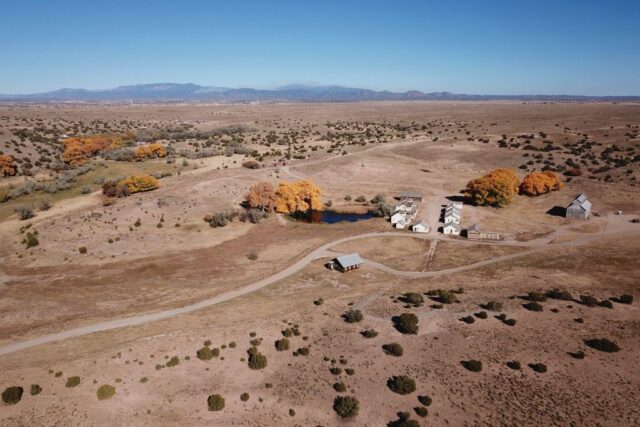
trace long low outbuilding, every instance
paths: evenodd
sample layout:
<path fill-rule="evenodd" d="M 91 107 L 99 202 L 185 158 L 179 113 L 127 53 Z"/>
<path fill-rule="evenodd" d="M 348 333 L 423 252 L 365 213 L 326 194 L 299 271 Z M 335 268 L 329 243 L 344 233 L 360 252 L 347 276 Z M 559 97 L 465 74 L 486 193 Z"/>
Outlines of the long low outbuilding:
<path fill-rule="evenodd" d="M 333 264 L 337 270 L 344 272 L 360 268 L 364 263 L 364 261 L 358 253 L 350 253 L 352 254 L 344 255 L 337 257 L 333 260 Z"/>

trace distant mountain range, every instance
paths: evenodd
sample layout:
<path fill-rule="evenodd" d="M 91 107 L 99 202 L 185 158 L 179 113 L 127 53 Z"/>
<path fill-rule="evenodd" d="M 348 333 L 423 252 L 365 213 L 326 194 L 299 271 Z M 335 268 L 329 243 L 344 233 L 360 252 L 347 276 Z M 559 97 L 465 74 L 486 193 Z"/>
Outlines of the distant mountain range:
<path fill-rule="evenodd" d="M 278 102 L 324 102 L 419 100 L 455 100 L 459 101 L 472 100 L 565 101 L 640 101 L 640 96 L 588 96 L 566 95 L 480 95 L 458 94 L 447 92 L 434 92 L 426 93 L 418 91 L 398 92 L 383 91 L 337 86 L 316 86 L 294 85 L 281 87 L 271 90 L 261 90 L 249 88 L 232 88 L 201 86 L 194 84 L 157 83 L 122 86 L 112 89 L 101 90 L 71 89 L 67 88 L 44 93 L 13 95 L 0 95 L 0 101 L 17 102 L 177 102 L 183 101 L 200 102 L 248 102 L 255 101 Z"/>

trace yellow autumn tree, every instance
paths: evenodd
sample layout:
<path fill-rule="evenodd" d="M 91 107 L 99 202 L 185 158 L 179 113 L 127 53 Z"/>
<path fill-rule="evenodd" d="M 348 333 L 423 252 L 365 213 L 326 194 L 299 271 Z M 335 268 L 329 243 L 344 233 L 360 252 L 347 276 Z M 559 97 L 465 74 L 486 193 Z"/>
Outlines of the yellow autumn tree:
<path fill-rule="evenodd" d="M 280 183 L 276 191 L 277 200 L 275 208 L 276 212 L 285 213 L 306 212 L 310 210 L 321 210 L 323 206 L 321 196 L 321 190 L 311 181 L 307 180 L 303 180 L 292 183 L 288 183 L 284 182 Z"/>
<path fill-rule="evenodd" d="M 117 183 L 117 186 L 126 186 L 128 189 L 130 194 L 148 191 L 156 189 L 159 187 L 159 181 L 155 177 L 148 175 L 140 175 L 136 176 L 131 176 L 122 180 Z"/>
<path fill-rule="evenodd" d="M 119 148 L 123 145 L 123 137 L 117 134 L 98 134 L 89 136 L 67 138 L 62 141 L 65 147 L 61 157 L 64 162 L 74 166 L 84 164 L 86 160 L 94 156 L 103 151 Z"/>
<path fill-rule="evenodd" d="M 465 192 L 466 196 L 472 200 L 475 204 L 492 206 L 497 207 L 503 207 L 509 204 L 512 200 L 514 196 L 518 194 L 519 188 L 519 178 L 514 170 L 503 168 L 499 168 L 482 177 L 469 181 L 466 187 Z"/>
<path fill-rule="evenodd" d="M 14 158 L 10 155 L 0 155 L 0 176 L 4 177 L 7 176 L 12 176 L 16 174 L 16 168 L 14 162 Z"/>
<path fill-rule="evenodd" d="M 535 196 L 558 190 L 564 187 L 564 185 L 553 171 L 544 171 L 542 172 L 532 172 L 525 177 L 520 185 L 520 193 L 530 196 Z"/>
<path fill-rule="evenodd" d="M 136 160 L 140 161 L 149 158 L 154 158 L 156 157 L 161 158 L 166 156 L 167 154 L 166 148 L 160 143 L 153 143 L 149 144 L 143 145 L 137 147 L 135 152 Z"/>

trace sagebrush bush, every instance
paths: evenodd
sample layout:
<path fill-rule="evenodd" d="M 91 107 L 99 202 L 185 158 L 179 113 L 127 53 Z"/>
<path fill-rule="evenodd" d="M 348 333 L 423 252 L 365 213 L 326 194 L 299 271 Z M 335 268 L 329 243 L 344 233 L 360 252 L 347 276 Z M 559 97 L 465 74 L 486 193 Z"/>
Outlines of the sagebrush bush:
<path fill-rule="evenodd" d="M 503 305 L 501 302 L 491 301 L 490 301 L 483 307 L 487 310 L 491 311 L 498 312 L 502 311 Z"/>
<path fill-rule="evenodd" d="M 345 321 L 349 323 L 355 323 L 360 322 L 363 318 L 362 312 L 360 310 L 356 309 L 349 309 L 342 316 Z"/>
<path fill-rule="evenodd" d="M 586 354 L 582 351 L 578 351 L 576 352 L 569 352 L 568 354 L 572 357 L 576 359 L 584 359 L 585 355 Z"/>
<path fill-rule="evenodd" d="M 170 360 L 166 362 L 165 366 L 168 367 L 172 367 L 177 366 L 180 362 L 180 360 L 178 356 L 172 356 Z"/>
<path fill-rule="evenodd" d="M 616 343 L 605 338 L 597 338 L 593 339 L 589 339 L 584 341 L 586 345 L 594 349 L 604 352 L 608 352 L 610 353 L 617 352 L 621 349 Z"/>
<path fill-rule="evenodd" d="M 394 316 L 392 319 L 395 328 L 400 332 L 404 334 L 417 334 L 419 328 L 418 324 L 419 320 L 415 314 L 411 313 L 404 313 L 399 316 Z"/>
<path fill-rule="evenodd" d="M 197 358 L 203 361 L 211 360 L 214 356 L 212 350 L 208 347 L 206 346 L 196 351 Z"/>
<path fill-rule="evenodd" d="M 289 350 L 290 346 L 290 341 L 286 338 L 282 338 L 284 339 L 276 340 L 275 342 L 275 346 L 278 352 L 279 351 L 285 351 Z"/>
<path fill-rule="evenodd" d="M 24 391 L 22 387 L 18 386 L 10 386 L 5 389 L 1 394 L 2 400 L 5 404 L 10 405 L 18 403 L 21 399 Z"/>
<path fill-rule="evenodd" d="M 387 380 L 387 385 L 390 390 L 398 394 L 404 395 L 412 393 L 416 390 L 416 386 L 415 381 L 411 378 L 404 375 L 394 376 Z"/>
<path fill-rule="evenodd" d="M 418 400 L 423 406 L 427 407 L 431 405 L 432 403 L 432 398 L 426 395 L 420 395 L 418 396 Z"/>
<path fill-rule="evenodd" d="M 572 301 L 573 297 L 569 291 L 563 290 L 561 290 L 556 288 L 546 292 L 545 295 L 549 298 L 560 300 L 568 301 Z"/>
<path fill-rule="evenodd" d="M 384 344 L 382 347 L 385 354 L 397 357 L 399 357 L 403 355 L 403 349 L 401 345 L 397 343 L 392 343 L 388 344 Z"/>
<path fill-rule="evenodd" d="M 414 410 L 417 415 L 421 417 L 425 417 L 428 415 L 428 411 L 425 407 L 419 406 L 418 407 L 414 407 Z"/>
<path fill-rule="evenodd" d="M 486 311 L 481 311 L 474 314 L 477 318 L 483 319 L 483 320 L 488 318 L 488 315 Z"/>
<path fill-rule="evenodd" d="M 20 206 L 15 209 L 16 214 L 17 214 L 19 219 L 22 220 L 26 220 L 34 217 L 33 209 L 31 207 L 25 206 Z"/>
<path fill-rule="evenodd" d="M 96 392 L 98 400 L 104 400 L 108 399 L 112 397 L 116 394 L 116 390 L 113 386 L 106 384 L 104 384 L 99 387 Z"/>
<path fill-rule="evenodd" d="M 37 395 L 42 392 L 42 388 L 40 385 L 36 384 L 32 384 L 30 387 L 30 394 L 33 396 Z"/>
<path fill-rule="evenodd" d="M 468 360 L 464 361 L 461 361 L 461 364 L 468 370 L 474 372 L 479 372 L 482 370 L 483 366 L 481 361 L 475 360 Z"/>
<path fill-rule="evenodd" d="M 367 329 L 369 330 L 364 330 L 360 333 L 366 338 L 374 338 L 378 336 L 378 332 L 372 329 Z"/>
<path fill-rule="evenodd" d="M 454 292 L 440 290 L 438 293 L 438 300 L 443 304 L 452 304 L 458 302 L 458 300 Z"/>
<path fill-rule="evenodd" d="M 531 369 L 538 373 L 543 373 L 547 372 L 547 368 L 545 364 L 541 363 L 533 363 L 529 364 L 529 366 Z"/>
<path fill-rule="evenodd" d="M 245 393 L 247 392 L 243 393 L 242 393 L 240 397 L 241 401 L 245 402 L 249 400 L 250 396 L 249 393 Z"/>
<path fill-rule="evenodd" d="M 589 295 L 580 295 L 580 300 L 581 304 L 591 307 L 593 307 L 597 305 L 599 301 L 595 298 Z"/>
<path fill-rule="evenodd" d="M 632 295 L 628 294 L 622 294 L 617 300 L 617 302 L 624 304 L 632 304 L 634 299 Z"/>
<path fill-rule="evenodd" d="M 520 370 L 521 368 L 521 364 L 519 361 L 515 360 L 505 363 L 511 369 L 516 370 Z"/>
<path fill-rule="evenodd" d="M 421 306 L 424 302 L 424 298 L 423 298 L 422 294 L 413 292 L 406 292 L 400 299 L 401 301 L 406 302 L 416 307 L 417 307 Z"/>
<path fill-rule="evenodd" d="M 345 392 L 346 390 L 346 385 L 342 382 L 337 382 L 333 384 L 333 387 L 336 392 Z"/>
<path fill-rule="evenodd" d="M 537 302 L 536 301 L 532 301 L 525 304 L 523 304 L 523 307 L 530 311 L 538 312 L 542 312 L 543 310 L 543 306 Z"/>
<path fill-rule="evenodd" d="M 339 396 L 334 399 L 333 410 L 342 418 L 351 418 L 357 416 L 359 411 L 359 401 L 355 397 L 349 396 Z"/>
<path fill-rule="evenodd" d="M 387 427 L 420 427 L 419 422 L 410 418 L 410 413 L 406 412 L 397 412 L 398 419 L 387 423 Z"/>
<path fill-rule="evenodd" d="M 72 388 L 77 386 L 80 384 L 81 380 L 79 376 L 71 376 L 73 377 L 68 377 L 65 386 L 68 388 Z"/>
<path fill-rule="evenodd" d="M 248 355 L 248 364 L 249 368 L 255 370 L 264 369 L 267 365 L 267 358 L 262 354 L 258 351 L 257 347 L 253 346 L 247 351 Z"/>
<path fill-rule="evenodd" d="M 474 317 L 469 315 L 469 316 L 462 317 L 460 320 L 468 324 L 473 324 L 475 322 L 475 318 Z"/>
<path fill-rule="evenodd" d="M 87 252 L 87 248 L 85 246 L 81 246 L 80 248 L 79 246 L 79 253 L 82 254 L 86 254 Z"/>
<path fill-rule="evenodd" d="M 598 306 L 606 308 L 613 309 L 613 303 L 609 300 L 603 300 L 598 303 Z"/>
<path fill-rule="evenodd" d="M 547 296 L 544 293 L 536 291 L 533 291 L 529 292 L 526 298 L 528 301 L 535 302 L 544 302 L 547 300 Z"/>
<path fill-rule="evenodd" d="M 338 367 L 332 367 L 331 369 L 330 367 L 330 372 L 334 375 L 340 375 L 342 373 L 342 369 Z"/>
<path fill-rule="evenodd" d="M 209 411 L 221 411 L 225 406 L 225 400 L 221 395 L 217 394 L 214 394 L 209 396 L 207 400 L 208 406 Z"/>

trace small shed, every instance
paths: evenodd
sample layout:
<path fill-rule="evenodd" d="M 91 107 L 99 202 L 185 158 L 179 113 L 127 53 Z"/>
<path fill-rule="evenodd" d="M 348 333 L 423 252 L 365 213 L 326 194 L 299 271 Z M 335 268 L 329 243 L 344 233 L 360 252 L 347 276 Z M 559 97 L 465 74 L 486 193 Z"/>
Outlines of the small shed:
<path fill-rule="evenodd" d="M 591 202 L 588 199 L 586 193 L 582 193 L 577 196 L 574 199 L 571 203 L 566 209 L 565 214 L 566 218 L 575 219 L 580 219 L 584 220 L 588 219 L 591 214 L 592 206 Z"/>
<path fill-rule="evenodd" d="M 424 219 L 419 222 L 418 223 L 411 226 L 411 231 L 419 233 L 429 233 L 430 229 L 429 225 Z"/>
<path fill-rule="evenodd" d="M 500 233 L 491 231 L 482 231 L 478 225 L 474 223 L 474 225 L 466 229 L 464 233 L 468 239 L 473 240 L 500 240 L 501 238 Z"/>
<path fill-rule="evenodd" d="M 407 199 L 411 199 L 416 201 L 421 202 L 423 197 L 421 192 L 415 191 L 404 191 L 395 196 L 395 198 L 399 200 Z"/>
<path fill-rule="evenodd" d="M 333 263 L 336 269 L 340 271 L 344 272 L 360 268 L 364 262 L 358 253 L 354 253 L 346 255 L 340 256 L 334 259 Z"/>
<path fill-rule="evenodd" d="M 442 229 L 444 235 L 460 235 L 460 227 L 456 224 L 452 222 L 445 224 Z"/>

